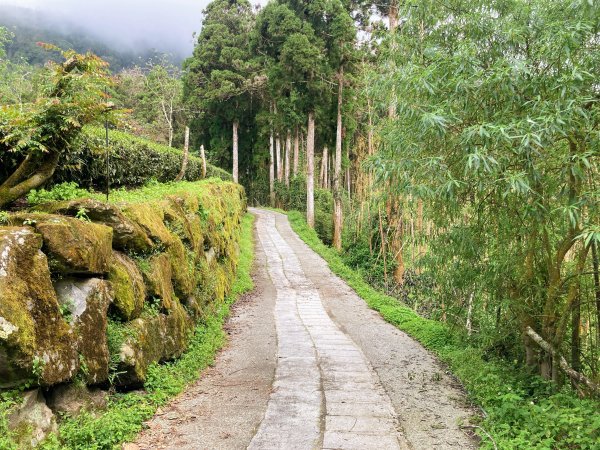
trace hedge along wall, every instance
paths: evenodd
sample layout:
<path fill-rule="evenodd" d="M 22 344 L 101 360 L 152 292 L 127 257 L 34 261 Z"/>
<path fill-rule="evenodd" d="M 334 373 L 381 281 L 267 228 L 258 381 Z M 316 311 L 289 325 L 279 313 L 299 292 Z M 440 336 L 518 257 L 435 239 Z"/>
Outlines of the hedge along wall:
<path fill-rule="evenodd" d="M 77 379 L 88 385 L 110 385 L 132 387 L 143 385 L 149 364 L 176 358 L 184 351 L 195 324 L 211 306 L 223 300 L 230 287 L 238 260 L 240 222 L 246 207 L 243 188 L 233 183 L 213 179 L 193 183 L 187 182 L 164 186 L 153 186 L 129 193 L 120 193 L 116 202 L 105 203 L 89 198 L 42 205 L 36 211 L 16 213 L 9 216 L 7 225 L 0 228 L 0 389 L 30 384 L 48 388 Z"/>
<path fill-rule="evenodd" d="M 152 142 L 121 131 L 109 130 L 110 167 L 110 182 L 113 187 L 136 187 L 145 184 L 150 178 L 162 182 L 173 181 L 180 171 L 183 159 L 183 151 Z M 56 183 L 76 181 L 82 187 L 104 190 L 106 183 L 106 162 L 105 129 L 98 127 L 85 127 L 70 153 L 57 169 L 51 183 Z M 202 179 L 202 159 L 191 154 L 184 180 L 195 181 Z M 8 176 L 17 164 L 10 155 L 0 155 L 0 180 Z M 207 163 L 207 178 L 214 177 L 229 181 L 233 179 L 230 173 Z"/>

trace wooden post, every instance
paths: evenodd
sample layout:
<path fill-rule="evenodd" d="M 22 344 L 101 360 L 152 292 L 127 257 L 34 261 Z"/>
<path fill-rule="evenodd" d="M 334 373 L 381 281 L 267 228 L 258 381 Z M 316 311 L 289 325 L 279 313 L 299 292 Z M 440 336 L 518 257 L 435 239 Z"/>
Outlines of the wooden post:
<path fill-rule="evenodd" d="M 184 145 L 184 150 L 182 164 L 181 169 L 179 173 L 175 179 L 175 181 L 181 181 L 184 177 L 187 169 L 189 158 L 189 139 L 190 129 L 186 126 L 185 130 Z"/>
<path fill-rule="evenodd" d="M 207 170 L 207 165 L 205 153 L 204 145 L 201 145 L 200 150 L 202 162 L 202 174 L 203 178 L 206 178 Z"/>

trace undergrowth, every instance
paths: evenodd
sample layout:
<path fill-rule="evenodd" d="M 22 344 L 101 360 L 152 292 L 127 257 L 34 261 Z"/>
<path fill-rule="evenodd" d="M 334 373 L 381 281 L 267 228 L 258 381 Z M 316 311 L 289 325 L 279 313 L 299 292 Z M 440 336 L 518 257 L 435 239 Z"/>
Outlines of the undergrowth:
<path fill-rule="evenodd" d="M 482 440 L 482 448 L 521 449 L 598 449 L 600 440 L 600 418 L 598 401 L 579 399 L 568 387 L 556 393 L 554 386 L 540 378 L 524 373 L 522 368 L 502 360 L 486 358 L 481 349 L 472 346 L 458 333 L 453 331 L 443 323 L 421 317 L 408 307 L 397 300 L 376 290 L 367 283 L 358 272 L 345 265 L 340 254 L 322 242 L 315 231 L 308 227 L 301 212 L 294 211 L 287 213 L 293 229 L 311 248 L 327 261 L 331 270 L 346 281 L 369 306 L 380 313 L 384 319 L 412 336 L 446 363 L 465 386 L 471 399 L 483 408 L 483 416 L 479 421 L 477 430 Z"/>
<path fill-rule="evenodd" d="M 149 369 L 146 383 L 143 391 L 124 393 L 117 393 L 111 396 L 107 410 L 100 417 L 85 413 L 77 417 L 65 419 L 60 425 L 59 434 L 48 439 L 41 448 L 47 450 L 70 449 L 84 449 L 88 450 L 117 448 L 122 443 L 132 439 L 141 431 L 143 422 L 151 418 L 156 409 L 184 390 L 186 386 L 197 379 L 201 371 L 213 363 L 216 352 L 223 346 L 227 338 L 222 326 L 230 311 L 230 307 L 240 295 L 254 288 L 251 273 L 253 257 L 253 216 L 246 214 L 243 219 L 240 246 L 240 258 L 236 276 L 231 292 L 224 303 L 215 305 L 213 311 L 197 326 L 186 353 L 178 360 L 165 364 L 155 364 Z M 0 432 L 0 448 L 4 448 Z M 1 420 L 0 431 L 3 431 Z"/>

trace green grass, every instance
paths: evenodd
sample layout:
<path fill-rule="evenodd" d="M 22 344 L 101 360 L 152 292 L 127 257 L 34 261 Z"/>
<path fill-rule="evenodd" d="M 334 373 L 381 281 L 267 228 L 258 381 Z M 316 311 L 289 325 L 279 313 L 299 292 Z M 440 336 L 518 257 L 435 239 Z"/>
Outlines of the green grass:
<path fill-rule="evenodd" d="M 477 430 L 482 440 L 482 448 L 494 448 L 494 443 L 500 449 L 600 449 L 600 421 L 598 401 L 578 399 L 568 387 L 557 393 L 551 384 L 524 372 L 522 368 L 504 361 L 486 358 L 481 349 L 470 346 L 461 335 L 449 329 L 445 324 L 421 317 L 408 307 L 397 300 L 376 290 L 363 280 L 360 274 L 343 263 L 341 255 L 321 241 L 314 230 L 306 224 L 303 214 L 292 210 L 288 215 L 292 228 L 311 248 L 327 261 L 332 271 L 346 281 L 371 308 L 379 312 L 384 319 L 407 333 L 444 361 L 465 386 L 473 402 L 482 407 L 485 416 L 478 419 Z"/>
<path fill-rule="evenodd" d="M 97 418 L 85 413 L 75 418 L 66 419 L 60 424 L 59 436 L 51 436 L 41 448 L 54 450 L 61 449 L 107 449 L 118 448 L 121 443 L 134 439 L 137 433 L 141 431 L 143 422 L 151 418 L 159 406 L 163 405 L 198 378 L 202 370 L 213 363 L 216 352 L 224 345 L 227 337 L 222 327 L 230 311 L 230 306 L 244 293 L 249 291 L 254 287 L 251 275 L 254 245 L 253 238 L 253 216 L 247 214 L 243 217 L 240 246 L 240 258 L 236 277 L 229 295 L 223 304 L 215 305 L 213 312 L 208 315 L 202 324 L 198 325 L 192 338 L 187 352 L 178 360 L 165 364 L 155 364 L 150 368 L 143 392 L 118 393 L 111 396 L 108 409 Z M 16 449 L 15 445 L 9 440 L 6 425 L 6 411 L 14 402 L 14 393 L 0 402 L 0 449 Z"/>

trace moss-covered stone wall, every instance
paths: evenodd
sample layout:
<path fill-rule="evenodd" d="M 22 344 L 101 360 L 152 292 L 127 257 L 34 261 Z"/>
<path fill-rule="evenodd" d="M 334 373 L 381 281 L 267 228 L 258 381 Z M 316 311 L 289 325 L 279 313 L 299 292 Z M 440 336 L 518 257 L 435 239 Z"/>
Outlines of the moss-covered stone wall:
<path fill-rule="evenodd" d="M 199 182 L 152 186 L 131 192 L 117 192 L 108 203 L 89 198 L 41 205 L 36 210 L 11 214 L 0 229 L 0 389 L 26 384 L 47 387 L 75 380 L 91 385 L 114 385 L 128 388 L 143 385 L 150 364 L 175 359 L 184 352 L 195 325 L 210 308 L 222 301 L 230 288 L 238 262 L 240 224 L 246 205 L 243 189 L 236 184 L 214 179 Z"/>

